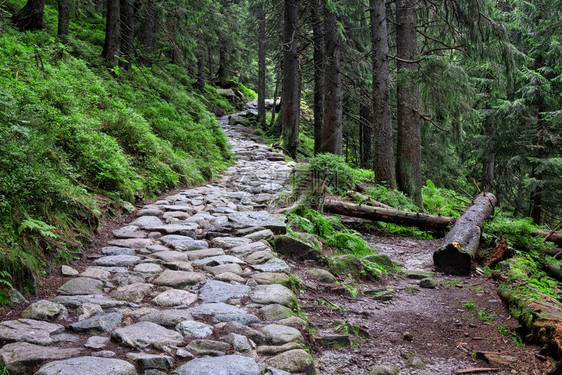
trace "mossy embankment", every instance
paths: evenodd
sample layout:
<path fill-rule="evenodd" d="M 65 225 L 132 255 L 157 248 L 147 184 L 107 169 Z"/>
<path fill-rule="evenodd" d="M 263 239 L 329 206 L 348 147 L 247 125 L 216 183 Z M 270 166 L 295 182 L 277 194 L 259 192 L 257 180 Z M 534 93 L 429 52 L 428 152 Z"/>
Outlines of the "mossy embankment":
<path fill-rule="evenodd" d="M 197 91 L 185 68 L 161 60 L 149 66 L 134 64 L 129 72 L 107 65 L 100 57 L 104 34 L 104 20 L 96 14 L 81 15 L 72 21 L 70 36 L 63 39 L 56 37 L 56 9 L 47 3 L 45 13 L 48 27 L 45 31 L 21 33 L 15 30 L 5 21 L 0 21 L 0 284 L 26 287 L 34 277 L 47 272 L 49 265 L 67 262 L 79 253 L 101 220 L 119 213 L 136 201 L 156 196 L 160 192 L 182 185 L 193 185 L 206 182 L 230 164 L 230 153 L 227 139 L 211 111 L 229 111 L 238 104 L 220 96 L 214 86 L 208 84 L 203 93 Z M 2 13 L 8 14 L 23 6 L 24 1 L 11 0 L 3 5 Z M 239 84 L 240 90 L 248 91 Z"/>

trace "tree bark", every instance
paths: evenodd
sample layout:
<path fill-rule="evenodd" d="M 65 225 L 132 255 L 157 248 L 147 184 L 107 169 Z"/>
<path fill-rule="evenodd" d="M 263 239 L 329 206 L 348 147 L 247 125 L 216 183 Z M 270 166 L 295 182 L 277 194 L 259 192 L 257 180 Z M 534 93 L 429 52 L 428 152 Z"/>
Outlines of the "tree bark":
<path fill-rule="evenodd" d="M 120 0 L 120 11 L 121 49 L 122 55 L 125 61 L 121 61 L 121 66 L 126 70 L 130 70 L 132 66 L 132 62 L 134 54 L 134 5 L 133 0 Z"/>
<path fill-rule="evenodd" d="M 201 92 L 204 92 L 205 84 L 206 84 L 205 63 L 205 54 L 202 52 L 200 52 L 197 58 L 197 76 L 196 85 L 197 89 Z"/>
<path fill-rule="evenodd" d="M 375 182 L 393 189 L 397 187 L 396 179 L 394 149 L 393 126 L 391 113 L 390 92 L 390 74 L 388 56 L 389 52 L 385 0 L 370 0 L 371 37 L 372 43 L 373 87 L 373 110 L 374 114 L 372 124 L 373 130 L 375 135 L 374 140 L 374 158 L 373 169 L 375 173 Z"/>
<path fill-rule="evenodd" d="M 562 246 L 562 231 L 555 231 L 541 230 L 537 230 L 530 235 L 534 236 L 541 236 L 545 237 L 545 240 L 548 241 L 552 242 L 559 246 Z"/>
<path fill-rule="evenodd" d="M 118 63 L 117 54 L 119 47 L 120 23 L 119 25 L 120 13 L 120 0 L 108 0 L 108 4 L 106 22 L 106 31 L 104 47 L 102 53 L 102 57 L 104 58 L 113 65 L 117 65 Z"/>
<path fill-rule="evenodd" d="M 64 35 L 68 35 L 69 31 L 69 27 L 70 9 L 69 0 L 58 0 L 58 21 L 57 34 L 60 36 Z"/>
<path fill-rule="evenodd" d="M 453 228 L 447 233 L 441 247 L 435 251 L 433 257 L 436 268 L 445 273 L 465 275 L 470 274 L 472 261 L 477 255 L 482 228 L 482 224 L 493 212 L 498 199 L 491 193 L 483 192 L 475 198 L 472 205 L 465 211 L 461 217 L 457 219 Z"/>
<path fill-rule="evenodd" d="M 373 164 L 373 149 L 372 144 L 373 138 L 373 134 L 371 122 L 371 111 L 369 106 L 360 103 L 359 108 L 359 114 L 360 136 L 359 142 L 360 144 L 360 167 L 365 169 L 369 169 Z"/>
<path fill-rule="evenodd" d="M 341 54 L 340 39 L 338 33 L 338 26 L 336 13 L 325 8 L 325 42 L 324 97 L 324 107 L 322 141 L 320 152 L 327 152 L 339 155 L 342 155 L 342 133 L 343 129 L 342 118 L 343 107 L 342 106 L 342 85 L 341 62 Z"/>
<path fill-rule="evenodd" d="M 258 86 L 257 84 L 258 92 L 258 123 L 262 130 L 267 130 L 266 117 L 265 97 L 266 95 L 266 53 L 265 49 L 266 35 L 266 16 L 263 2 L 259 5 L 258 16 L 258 25 L 259 23 L 258 32 Z"/>
<path fill-rule="evenodd" d="M 532 176 L 534 179 L 536 185 L 532 194 L 531 201 L 531 210 L 530 215 L 536 225 L 543 225 L 542 205 L 543 189 L 543 175 L 539 164 L 541 163 L 544 156 L 544 146 L 545 128 L 543 114 L 545 107 L 544 99 L 542 93 L 538 90 L 537 106 L 536 139 L 536 152 L 537 165 L 533 167 Z M 543 58 L 542 54 L 539 54 L 536 60 L 537 70 L 543 67 Z"/>
<path fill-rule="evenodd" d="M 25 6 L 19 11 L 13 15 L 11 19 L 15 26 L 21 31 L 30 31 L 43 29 L 47 26 L 44 21 L 44 12 L 45 0 L 28 0 Z"/>
<path fill-rule="evenodd" d="M 417 38 L 416 27 L 417 21 L 416 8 L 417 0 L 397 0 L 396 18 L 397 26 L 397 55 L 399 59 L 397 64 L 399 76 L 397 86 L 397 184 L 399 189 L 411 197 L 418 206 L 422 207 L 421 186 L 421 136 L 420 132 L 421 122 L 418 111 L 419 107 L 419 90 L 417 82 L 418 65 L 415 61 L 417 53 Z"/>
<path fill-rule="evenodd" d="M 298 37 L 298 0 L 285 0 L 284 22 L 283 55 L 283 76 L 282 99 L 282 108 L 281 112 L 283 140 L 284 146 L 292 158 L 296 158 L 298 145 L 299 125 L 300 99 L 297 43 Z"/>
<path fill-rule="evenodd" d="M 380 221 L 398 224 L 405 226 L 414 226 L 426 230 L 443 230 L 451 225 L 455 222 L 455 218 L 445 217 L 434 215 L 430 215 L 393 209 L 374 207 L 333 200 L 326 200 L 324 203 L 324 210 L 327 212 L 366 219 L 376 221 Z"/>
<path fill-rule="evenodd" d="M 322 141 L 324 106 L 324 38 L 323 23 L 321 15 L 321 5 L 319 0 L 311 0 L 310 9 L 313 35 L 312 39 L 313 43 L 314 85 L 313 113 L 314 119 L 314 155 L 320 152 Z"/>
<path fill-rule="evenodd" d="M 144 54 L 146 55 L 143 59 L 146 63 L 150 60 L 147 56 L 151 56 L 153 53 L 154 39 L 154 35 L 156 24 L 156 8 L 152 0 L 147 1 L 142 3 L 142 9 L 141 13 L 140 22 L 142 25 L 139 30 L 138 37 L 140 44 L 144 47 L 143 50 Z"/>

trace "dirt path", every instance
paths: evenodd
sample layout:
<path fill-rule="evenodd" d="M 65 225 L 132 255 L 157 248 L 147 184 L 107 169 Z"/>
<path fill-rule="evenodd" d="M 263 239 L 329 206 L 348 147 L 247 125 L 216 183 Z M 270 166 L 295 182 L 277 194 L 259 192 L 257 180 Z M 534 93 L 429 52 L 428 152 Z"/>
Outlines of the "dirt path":
<path fill-rule="evenodd" d="M 512 332 L 520 325 L 509 314 L 496 293 L 496 285 L 489 275 L 474 275 L 470 277 L 451 277 L 436 273 L 433 278 L 437 285 L 434 289 L 422 288 L 416 274 L 407 270 L 432 272 L 432 255 L 437 241 L 412 238 L 366 235 L 370 244 L 376 246 L 380 252 L 403 264 L 404 274 L 379 282 L 364 282 L 357 280 L 353 285 L 358 289 L 357 298 L 351 298 L 351 293 L 345 288 L 337 288 L 312 281 L 307 272 L 310 264 L 306 268 L 293 265 L 299 275 L 309 287 L 303 292 L 301 304 L 308 316 L 318 344 L 316 356 L 320 373 L 325 375 L 364 374 L 377 374 L 369 371 L 375 365 L 384 365 L 399 369 L 399 374 L 416 374 L 420 375 L 451 374 L 456 370 L 480 367 L 500 367 L 477 358 L 477 352 L 496 352 L 513 356 L 514 362 L 501 371 L 483 373 L 508 374 L 546 374 L 551 366 L 550 362 L 539 355 L 539 347 L 517 344 Z M 351 347 L 347 346 L 343 338 L 322 340 L 323 337 L 350 333 Z"/>

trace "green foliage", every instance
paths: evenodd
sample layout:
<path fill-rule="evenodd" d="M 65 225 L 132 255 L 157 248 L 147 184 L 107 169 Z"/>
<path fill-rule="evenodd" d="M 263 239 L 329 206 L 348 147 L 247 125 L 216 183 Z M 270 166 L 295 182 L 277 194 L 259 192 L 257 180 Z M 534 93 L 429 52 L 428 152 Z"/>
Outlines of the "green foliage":
<path fill-rule="evenodd" d="M 470 310 L 474 309 L 476 307 L 476 303 L 470 299 L 462 304 L 462 306 Z"/>
<path fill-rule="evenodd" d="M 424 206 L 424 210 L 426 213 L 451 217 L 459 217 L 466 208 L 466 207 L 459 206 L 459 202 L 466 201 L 466 199 L 454 191 L 449 189 L 441 188 L 436 187 L 434 183 L 430 180 L 426 180 L 426 185 L 422 189 L 422 197 Z"/>
<path fill-rule="evenodd" d="M 333 247 L 343 253 L 349 253 L 358 256 L 365 256 L 373 253 L 373 248 L 370 247 L 358 232 L 345 228 L 338 217 L 334 216 L 330 217 L 326 217 L 314 210 L 301 208 L 294 213 L 290 215 L 291 223 L 295 225 L 302 231 L 318 236 L 327 244 Z"/>
<path fill-rule="evenodd" d="M 310 159 L 310 166 L 320 179 L 326 181 L 326 187 L 329 193 L 333 193 L 342 194 L 350 190 L 353 190 L 355 183 L 359 181 L 358 176 L 354 169 L 347 164 L 343 156 L 329 153 L 322 153 Z"/>
<path fill-rule="evenodd" d="M 411 198 L 407 197 L 404 193 L 394 189 L 390 189 L 381 185 L 376 185 L 367 189 L 367 195 L 371 198 L 380 202 L 388 205 L 397 209 L 416 212 L 420 210 L 413 202 Z"/>

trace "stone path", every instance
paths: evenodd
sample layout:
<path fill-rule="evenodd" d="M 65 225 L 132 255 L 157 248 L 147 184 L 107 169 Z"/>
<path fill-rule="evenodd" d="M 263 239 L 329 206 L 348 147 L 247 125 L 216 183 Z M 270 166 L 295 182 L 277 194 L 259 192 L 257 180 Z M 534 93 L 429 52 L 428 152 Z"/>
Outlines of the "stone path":
<path fill-rule="evenodd" d="M 63 265 L 63 274 L 69 278 L 59 289 L 55 298 L 34 303 L 25 310 L 20 319 L 0 322 L 0 358 L 11 374 L 29 374 L 40 365 L 37 375 L 131 375 L 135 374 L 232 375 L 311 373 L 314 367 L 312 359 L 303 346 L 307 323 L 292 312 L 298 300 L 288 287 L 290 267 L 275 254 L 268 241 L 286 231 L 285 216 L 267 213 L 266 206 L 269 201 L 289 192 L 288 174 L 292 167 L 282 156 L 262 145 L 246 139 L 221 117 L 220 121 L 230 139 L 239 161 L 225 172 L 221 179 L 207 185 L 186 190 L 138 210 L 136 220 L 113 232 L 114 236 L 83 272 Z"/>

